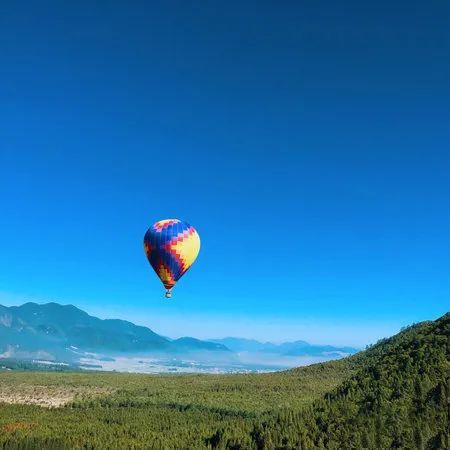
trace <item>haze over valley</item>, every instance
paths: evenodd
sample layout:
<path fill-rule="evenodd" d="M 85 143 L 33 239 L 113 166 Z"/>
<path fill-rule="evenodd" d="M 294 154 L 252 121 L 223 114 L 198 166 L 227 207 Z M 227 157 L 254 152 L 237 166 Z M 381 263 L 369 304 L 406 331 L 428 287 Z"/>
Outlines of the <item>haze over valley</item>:
<path fill-rule="evenodd" d="M 234 337 L 218 339 L 202 340 L 191 337 L 184 337 L 176 339 L 161 336 L 146 327 L 139 326 L 127 321 L 116 319 L 100 319 L 92 316 L 72 305 L 61 305 L 57 303 L 38 304 L 30 302 L 19 306 L 6 307 L 0 305 L 0 361 L 11 360 L 28 362 L 41 367 L 50 366 L 65 368 L 79 368 L 89 370 L 111 370 L 150 373 L 173 372 L 211 372 L 215 373 L 265 371 L 278 370 L 341 358 L 358 352 L 357 348 L 326 345 L 313 345 L 304 341 L 287 342 L 278 344 Z"/>

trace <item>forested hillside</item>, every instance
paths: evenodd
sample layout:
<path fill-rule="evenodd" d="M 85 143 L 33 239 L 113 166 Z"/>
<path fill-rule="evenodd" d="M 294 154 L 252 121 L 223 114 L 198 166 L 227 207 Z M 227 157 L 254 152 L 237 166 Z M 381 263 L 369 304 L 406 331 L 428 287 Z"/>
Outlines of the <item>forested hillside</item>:
<path fill-rule="evenodd" d="M 4 448 L 94 448 L 215 449 L 412 448 L 447 449 L 450 313 L 436 321 L 419 323 L 351 358 L 273 374 L 161 376 L 92 373 L 34 373 L 6 372 L 0 374 L 0 401 L 17 403 L 0 405 L 0 445 Z M 45 408 L 36 405 L 54 405 L 65 404 L 57 408 Z"/>
<path fill-rule="evenodd" d="M 392 338 L 384 340 L 372 348 L 346 360 L 357 370 L 350 378 L 304 411 L 286 411 L 275 419 L 259 423 L 256 429 L 260 447 L 305 448 L 437 448 L 441 449 L 448 448 L 448 396 L 450 337 L 450 314 L 448 313 L 436 322 L 426 322 L 410 327 Z"/>

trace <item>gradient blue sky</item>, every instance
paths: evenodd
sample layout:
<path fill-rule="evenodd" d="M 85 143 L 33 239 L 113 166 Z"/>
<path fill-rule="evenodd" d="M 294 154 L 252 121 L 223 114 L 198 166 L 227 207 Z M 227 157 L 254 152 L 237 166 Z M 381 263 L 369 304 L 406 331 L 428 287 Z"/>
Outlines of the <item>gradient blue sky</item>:
<path fill-rule="evenodd" d="M 450 27 L 450 5 L 444 1 L 349 1 L 245 2 L 188 2 L 184 1 L 138 2 L 3 2 L 0 6 L 0 303 L 11 305 L 27 301 L 72 303 L 102 317 L 128 318 L 169 336 L 214 337 L 236 335 L 276 340 L 305 339 L 311 342 L 362 345 L 397 331 L 404 324 L 437 317 L 450 309 Z M 176 217 L 195 225 L 202 239 L 202 249 L 196 264 L 175 288 L 172 302 L 163 298 L 163 289 L 145 259 L 141 242 L 146 229 L 157 219 Z"/>

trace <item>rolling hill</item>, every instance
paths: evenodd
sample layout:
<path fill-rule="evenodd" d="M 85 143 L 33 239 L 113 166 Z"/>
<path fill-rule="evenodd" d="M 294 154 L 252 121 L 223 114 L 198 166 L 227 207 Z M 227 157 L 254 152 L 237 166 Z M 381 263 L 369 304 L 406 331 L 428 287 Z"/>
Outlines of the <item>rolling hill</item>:
<path fill-rule="evenodd" d="M 441 449 L 448 448 L 448 390 L 450 375 L 450 312 L 435 321 L 423 322 L 409 327 L 395 336 L 381 341 L 369 349 L 343 361 L 353 371 L 353 375 L 313 404 L 311 410 L 295 415 L 283 415 L 261 426 L 260 432 L 263 440 L 274 443 L 290 442 L 290 446 L 282 448 L 392 448 Z M 295 436 L 292 430 L 303 430 Z"/>

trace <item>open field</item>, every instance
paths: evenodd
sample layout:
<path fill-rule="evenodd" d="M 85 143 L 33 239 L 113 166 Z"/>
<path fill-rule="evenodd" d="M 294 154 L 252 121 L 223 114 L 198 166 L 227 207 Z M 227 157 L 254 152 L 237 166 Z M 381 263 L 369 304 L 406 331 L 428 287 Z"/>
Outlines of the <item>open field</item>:
<path fill-rule="evenodd" d="M 98 401 L 119 404 L 127 399 L 132 399 L 135 405 L 154 405 L 163 406 L 170 405 L 212 407 L 219 404 L 221 408 L 244 412 L 262 412 L 270 409 L 296 407 L 304 405 L 336 386 L 350 373 L 348 366 L 345 362 L 337 361 L 332 363 L 316 365 L 289 371 L 263 374 L 207 375 L 153 375 L 118 373 L 66 373 L 0 372 L 0 402 L 26 404 L 35 404 L 43 406 L 82 405 L 86 402 Z"/>
<path fill-rule="evenodd" d="M 0 373 L 0 400 L 6 403 L 0 407 L 0 427 L 4 441 L 30 438 L 36 447 L 42 446 L 60 448 L 63 444 L 79 448 L 80 435 L 99 448 L 128 448 L 143 442 L 153 442 L 154 448 L 176 448 L 175 443 L 190 443 L 190 448 L 209 448 L 205 441 L 214 434 L 218 427 L 250 435 L 254 419 L 276 411 L 302 408 L 332 389 L 350 375 L 351 371 L 346 361 L 338 361 L 284 372 L 264 374 L 214 375 L 152 375 L 113 373 L 41 373 L 11 371 Z"/>
<path fill-rule="evenodd" d="M 92 381 L 83 378 L 84 374 L 78 373 L 49 373 L 41 372 L 37 373 L 29 372 L 0 372 L 0 402 L 12 404 L 32 404 L 47 407 L 60 407 L 76 399 L 87 398 L 92 398 L 114 392 L 117 389 L 106 382 L 103 383 L 99 380 Z"/>

